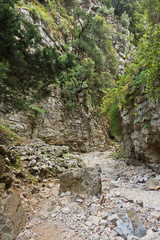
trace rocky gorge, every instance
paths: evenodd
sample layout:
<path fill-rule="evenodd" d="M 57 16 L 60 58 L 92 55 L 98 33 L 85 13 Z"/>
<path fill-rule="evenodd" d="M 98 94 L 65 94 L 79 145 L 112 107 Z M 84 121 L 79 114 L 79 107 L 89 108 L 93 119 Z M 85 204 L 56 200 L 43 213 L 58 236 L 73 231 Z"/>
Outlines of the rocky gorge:
<path fill-rule="evenodd" d="M 107 151 L 103 152 L 79 153 L 68 153 L 67 147 L 53 147 L 38 139 L 34 139 L 25 146 L 12 147 L 9 151 L 3 150 L 4 161 L 8 160 L 7 153 L 11 151 L 13 162 L 15 152 L 19 152 L 21 166 L 10 173 L 6 168 L 1 176 L 1 192 L 4 209 L 1 209 L 1 238 L 11 240 L 19 233 L 18 240 L 34 240 L 49 239 L 47 240 L 62 239 L 108 239 L 112 240 L 125 239 L 131 240 L 144 239 L 148 240 L 160 238 L 159 226 L 160 216 L 160 204 L 159 199 L 160 179 L 158 174 L 144 165 L 136 166 L 127 165 L 123 159 L 113 160 L 114 151 L 114 147 L 110 147 Z M 4 177 L 6 173 L 12 180 L 12 185 L 4 184 Z M 26 225 L 22 232 L 20 232 L 24 226 L 26 221 Z M 3 224 L 5 220 L 7 225 Z"/>
<path fill-rule="evenodd" d="M 0 61 L 0 103 L 0 240 L 134 240 L 160 240 L 160 188 L 159 145 L 159 99 L 152 100 L 143 85 L 147 74 L 146 65 L 137 67 L 135 63 L 130 65 L 138 47 L 138 40 L 145 29 L 137 29 L 135 18 L 142 14 L 134 9 L 136 3 L 139 8 L 139 1 L 133 1 L 131 5 L 119 0 L 117 6 L 116 1 L 78 0 L 65 1 L 51 0 L 15 1 L 15 5 L 10 1 L 0 0 L 0 7 L 4 9 L 0 13 L 0 18 L 9 19 L 2 13 L 11 9 L 11 24 L 2 25 L 10 28 L 4 35 L 8 42 L 1 47 L 6 48 Z M 126 73 L 125 68 L 130 66 L 129 77 L 123 77 Z M 112 132 L 112 123 L 114 128 L 120 132 L 121 136 Z M 8 31 L 12 38 L 8 40 Z M 131 10 L 128 16 L 126 9 Z M 12 23 L 15 27 L 12 33 Z M 8 48 L 13 41 L 13 46 Z"/>

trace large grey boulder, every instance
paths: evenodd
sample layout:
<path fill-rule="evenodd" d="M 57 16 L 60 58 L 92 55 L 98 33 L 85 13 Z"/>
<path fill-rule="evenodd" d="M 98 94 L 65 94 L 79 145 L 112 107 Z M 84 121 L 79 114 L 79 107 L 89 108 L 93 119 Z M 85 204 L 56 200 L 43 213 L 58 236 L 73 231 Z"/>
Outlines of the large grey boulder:
<path fill-rule="evenodd" d="M 134 235 L 138 237 L 142 237 L 146 235 L 146 231 L 142 223 L 135 210 L 133 209 L 135 208 L 128 208 L 130 209 L 126 209 L 126 211 L 128 215 L 128 216 L 131 221 L 134 231 Z"/>
<path fill-rule="evenodd" d="M 3 198 L 0 199 L 0 239 L 5 240 L 15 240 L 17 236 L 22 229 L 25 225 L 26 219 L 25 213 L 21 204 L 20 199 L 18 196 L 14 195 L 8 195 L 7 197 Z"/>
<path fill-rule="evenodd" d="M 119 219 L 116 221 L 116 225 L 117 225 L 115 229 L 114 229 L 119 235 L 125 239 L 127 239 L 128 234 L 129 235 L 133 235 L 136 236 L 140 238 L 146 235 L 146 231 L 143 225 L 134 208 L 129 208 L 125 210 L 124 209 L 120 210 L 118 214 Z"/>
<path fill-rule="evenodd" d="M 88 195 L 96 195 L 101 192 L 101 178 L 100 174 L 96 169 L 87 167 L 89 168 L 76 169 L 72 169 L 60 175 L 60 188 L 59 192 L 62 193 L 62 192 L 71 191 L 72 193 Z"/>
<path fill-rule="evenodd" d="M 118 215 L 119 219 L 116 221 L 116 225 L 117 225 L 115 229 L 114 229 L 119 235 L 125 239 L 127 239 L 127 236 L 130 235 L 134 235 L 134 231 L 131 221 L 128 216 L 125 210 L 123 209 L 119 211 Z"/>

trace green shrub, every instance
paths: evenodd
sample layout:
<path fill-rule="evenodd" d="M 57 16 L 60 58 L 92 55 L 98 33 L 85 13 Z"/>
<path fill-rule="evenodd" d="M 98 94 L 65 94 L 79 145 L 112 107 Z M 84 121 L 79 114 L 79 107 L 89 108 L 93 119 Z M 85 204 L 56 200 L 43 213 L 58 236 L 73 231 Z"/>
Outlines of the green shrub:
<path fill-rule="evenodd" d="M 114 104 L 113 104 L 110 109 L 109 114 L 109 124 L 110 130 L 113 135 L 117 137 L 120 137 L 121 134 L 120 127 L 119 111 L 118 106 Z"/>
<path fill-rule="evenodd" d="M 121 22 L 124 28 L 129 28 L 130 23 L 130 19 L 127 13 L 125 12 L 127 11 L 123 12 L 123 15 L 122 13 L 120 20 L 121 18 Z"/>

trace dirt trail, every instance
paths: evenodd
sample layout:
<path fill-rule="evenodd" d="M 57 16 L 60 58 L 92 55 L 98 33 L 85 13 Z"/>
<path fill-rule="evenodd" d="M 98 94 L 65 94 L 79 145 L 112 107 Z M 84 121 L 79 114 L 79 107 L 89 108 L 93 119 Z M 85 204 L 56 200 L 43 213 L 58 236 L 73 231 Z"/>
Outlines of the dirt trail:
<path fill-rule="evenodd" d="M 154 174 L 151 170 L 143 166 L 136 167 L 132 166 L 127 166 L 123 160 L 113 160 L 111 156 L 113 149 L 103 152 L 94 152 L 82 154 L 76 154 L 85 161 L 86 166 L 97 167 L 101 166 L 102 189 L 104 197 L 104 201 L 101 205 L 99 203 L 101 196 L 87 197 L 74 195 L 72 196 L 69 192 L 60 196 L 58 194 L 59 185 L 57 179 L 49 182 L 46 179 L 40 186 L 39 184 L 40 190 L 32 199 L 23 198 L 23 203 L 30 209 L 28 213 L 28 222 L 26 227 L 16 240 L 20 240 L 94 240 L 108 240 L 133 239 L 135 238 L 125 238 L 117 233 L 114 224 L 109 218 L 120 209 L 127 207 L 134 207 L 147 230 L 153 230 L 159 234 L 160 206 L 160 192 L 154 190 L 160 178 Z"/>

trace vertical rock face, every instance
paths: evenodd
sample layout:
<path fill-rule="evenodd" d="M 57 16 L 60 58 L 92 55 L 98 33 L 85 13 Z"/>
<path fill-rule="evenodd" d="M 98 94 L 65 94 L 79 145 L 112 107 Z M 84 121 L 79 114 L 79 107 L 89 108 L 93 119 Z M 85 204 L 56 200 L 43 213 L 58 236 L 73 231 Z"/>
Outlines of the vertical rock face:
<path fill-rule="evenodd" d="M 66 145 L 74 150 L 83 152 L 92 150 L 95 147 L 99 147 L 104 146 L 105 141 L 105 137 L 101 129 L 101 127 L 95 120 L 88 111 L 85 111 L 85 108 L 82 103 L 77 104 L 73 112 L 69 114 L 66 114 L 65 107 L 63 100 L 61 97 L 61 92 L 58 88 L 52 90 L 52 96 L 42 103 L 42 107 L 46 110 L 41 116 L 32 116 L 28 114 L 15 114 L 8 117 L 11 129 L 15 131 L 22 136 L 31 137 L 37 137 L 43 140 L 47 143 L 57 145 Z M 123 27 L 119 20 L 107 14 L 103 14 L 106 20 L 114 29 L 112 38 L 113 44 L 118 56 L 119 62 L 119 73 L 123 72 L 124 66 L 125 65 L 124 61 L 129 50 L 129 44 L 130 34 L 128 30 Z M 64 39 L 62 38 L 57 42 L 54 36 L 48 28 L 44 21 L 39 17 L 38 19 L 34 19 L 31 13 L 28 9 L 24 8 L 19 8 L 19 10 L 22 14 L 24 20 L 29 22 L 33 24 L 38 27 L 43 43 L 41 47 L 45 46 L 52 47 L 56 47 L 61 53 L 64 45 Z M 91 12 L 95 15 L 99 11 L 101 11 L 102 4 L 99 0 L 84 1 L 78 0 L 80 9 L 85 9 L 88 13 Z"/>
<path fill-rule="evenodd" d="M 160 110 L 159 103 L 152 102 L 143 92 L 137 96 L 131 104 L 129 109 L 125 109 L 121 112 L 122 130 L 123 138 L 123 142 L 125 153 L 129 163 L 135 164 L 139 164 L 139 162 L 143 162 L 160 172 L 160 114 Z"/>
<path fill-rule="evenodd" d="M 0 239 L 11 240 L 15 240 L 19 232 L 21 231 L 25 224 L 26 220 L 25 214 L 21 204 L 20 201 L 19 197 L 15 195 L 10 195 L 5 198 L 1 199 L 0 200 Z"/>
<path fill-rule="evenodd" d="M 53 95 L 43 102 L 42 106 L 44 110 L 44 113 L 36 119 L 34 119 L 30 116 L 22 114 L 17 114 L 9 116 L 8 117 L 10 124 L 11 129 L 15 131 L 22 136 L 26 136 L 37 137 L 49 144 L 58 145 L 68 145 L 71 149 L 84 152 L 92 149 L 93 147 L 103 145 L 105 141 L 105 137 L 100 127 L 96 121 L 92 118 L 90 113 L 87 113 L 84 109 L 82 105 L 77 105 L 70 114 L 66 112 L 64 103 L 59 89 L 53 89 L 52 94 Z"/>

